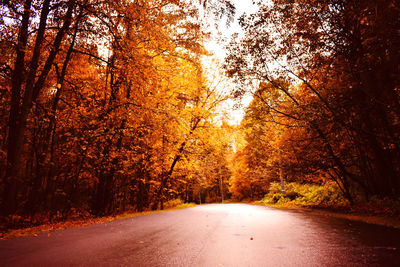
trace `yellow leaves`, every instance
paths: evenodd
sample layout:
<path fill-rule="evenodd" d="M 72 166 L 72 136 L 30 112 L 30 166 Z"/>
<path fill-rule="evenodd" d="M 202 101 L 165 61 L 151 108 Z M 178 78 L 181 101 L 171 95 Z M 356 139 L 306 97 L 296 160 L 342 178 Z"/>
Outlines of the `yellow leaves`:
<path fill-rule="evenodd" d="M 189 183 L 185 180 L 181 179 L 177 179 L 177 183 L 178 182 L 182 184 L 186 184 Z"/>

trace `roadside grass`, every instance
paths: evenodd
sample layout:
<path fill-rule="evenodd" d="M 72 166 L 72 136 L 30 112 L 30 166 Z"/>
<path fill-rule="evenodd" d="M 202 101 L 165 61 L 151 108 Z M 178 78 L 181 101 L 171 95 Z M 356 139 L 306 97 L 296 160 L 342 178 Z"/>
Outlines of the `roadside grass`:
<path fill-rule="evenodd" d="M 373 198 L 368 202 L 360 202 L 355 205 L 351 205 L 339 192 L 336 185 L 332 183 L 328 183 L 324 185 L 314 185 L 293 183 L 289 183 L 285 185 L 286 193 L 282 194 L 279 183 L 271 183 L 270 190 L 262 200 L 254 202 L 252 204 L 268 206 L 280 209 L 298 209 L 321 215 L 363 222 L 397 228 L 400 229 L 400 201 L 386 200 L 382 200 Z"/>
<path fill-rule="evenodd" d="M 96 218 L 92 217 L 83 219 L 79 219 L 69 220 L 61 222 L 49 224 L 45 224 L 37 226 L 25 228 L 17 229 L 10 229 L 0 233 L 0 240 L 12 239 L 13 238 L 29 236 L 37 236 L 40 234 L 45 233 L 49 236 L 51 236 L 51 232 L 61 230 L 72 228 L 79 228 L 85 226 L 109 222 L 141 216 L 146 215 L 170 211 L 184 209 L 194 207 L 198 205 L 194 203 L 183 203 L 181 200 L 180 203 L 176 203 L 176 205 L 167 202 L 164 210 L 147 211 L 139 212 L 127 212 L 119 214 L 113 216 L 109 216 Z"/>

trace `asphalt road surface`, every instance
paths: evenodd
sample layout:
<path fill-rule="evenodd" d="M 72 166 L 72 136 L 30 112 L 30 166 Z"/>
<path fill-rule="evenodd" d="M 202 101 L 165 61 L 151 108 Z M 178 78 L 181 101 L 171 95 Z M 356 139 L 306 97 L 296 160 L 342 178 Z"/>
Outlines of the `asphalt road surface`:
<path fill-rule="evenodd" d="M 307 212 L 278 210 L 265 207 L 241 204 L 212 204 L 181 210 L 160 213 L 79 228 L 53 232 L 50 236 L 45 233 L 36 237 L 27 237 L 0 241 L 0 266 L 156 266 L 400 266 L 400 230 L 396 229 L 322 216 Z"/>

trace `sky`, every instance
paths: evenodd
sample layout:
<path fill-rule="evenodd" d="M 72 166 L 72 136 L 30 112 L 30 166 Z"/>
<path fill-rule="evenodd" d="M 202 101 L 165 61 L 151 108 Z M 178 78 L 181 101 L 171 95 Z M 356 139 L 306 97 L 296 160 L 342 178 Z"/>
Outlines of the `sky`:
<path fill-rule="evenodd" d="M 226 21 L 222 19 L 219 24 L 220 32 L 222 32 L 222 37 L 227 40 L 229 40 L 231 36 L 235 33 L 237 33 L 242 36 L 243 32 L 238 22 L 238 20 L 244 13 L 249 14 L 253 13 L 257 11 L 257 6 L 253 5 L 252 0 L 229 0 L 234 4 L 236 8 L 236 12 L 234 20 L 229 26 L 226 25 Z M 225 56 L 226 52 L 222 45 L 216 38 L 212 38 L 211 40 L 206 43 L 206 48 L 211 52 L 215 52 L 216 56 L 222 59 Z M 215 37 L 219 37 L 219 33 L 218 33 L 217 29 L 213 28 L 208 28 Z"/>
<path fill-rule="evenodd" d="M 232 4 L 234 4 L 236 8 L 236 12 L 234 20 L 228 27 L 225 20 L 221 20 L 218 25 L 219 31 L 214 27 L 210 27 L 208 30 L 212 33 L 210 39 L 205 44 L 205 48 L 214 55 L 202 61 L 205 68 L 210 74 L 211 77 L 218 75 L 222 75 L 221 64 L 222 64 L 227 53 L 226 49 L 224 47 L 231 39 L 233 34 L 237 33 L 240 36 L 244 34 L 238 22 L 239 17 L 243 15 L 244 13 L 249 14 L 253 13 L 257 11 L 257 6 L 253 5 L 251 0 L 231 0 Z M 228 100 L 221 108 L 221 112 L 226 111 L 231 124 L 239 124 L 243 117 L 246 106 L 250 103 L 252 99 L 251 95 L 243 97 L 240 108 L 234 108 L 235 104 L 234 100 Z M 227 80 L 220 76 L 221 81 L 213 81 L 216 83 L 219 90 L 227 92 L 231 90 L 234 86 L 232 82 Z M 225 42 L 221 40 L 225 40 Z"/>

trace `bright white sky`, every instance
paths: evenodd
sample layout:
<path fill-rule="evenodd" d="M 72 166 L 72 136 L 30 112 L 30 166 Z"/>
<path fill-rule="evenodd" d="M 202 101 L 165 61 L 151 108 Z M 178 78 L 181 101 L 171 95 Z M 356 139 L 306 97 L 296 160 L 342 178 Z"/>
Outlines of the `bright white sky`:
<path fill-rule="evenodd" d="M 250 14 L 257 11 L 257 6 L 253 5 L 251 0 L 230 0 L 236 6 L 236 12 L 234 21 L 233 21 L 228 28 L 225 20 L 221 20 L 219 27 L 219 33 L 217 29 L 213 28 L 208 29 L 211 33 L 211 39 L 205 43 L 205 48 L 214 55 L 209 58 L 205 58 L 203 61 L 203 65 L 214 81 L 218 84 L 217 86 L 220 91 L 228 92 L 232 89 L 234 85 L 223 77 L 220 65 L 223 62 L 227 52 L 224 47 L 231 39 L 233 34 L 238 33 L 240 37 L 244 34 L 238 22 L 239 17 L 245 13 Z M 245 107 L 251 102 L 252 98 L 251 96 L 245 96 L 242 101 L 242 105 L 240 108 L 234 109 L 234 101 L 228 100 L 221 108 L 221 113 L 226 112 L 229 118 L 229 122 L 232 124 L 239 124 L 243 117 Z"/>

